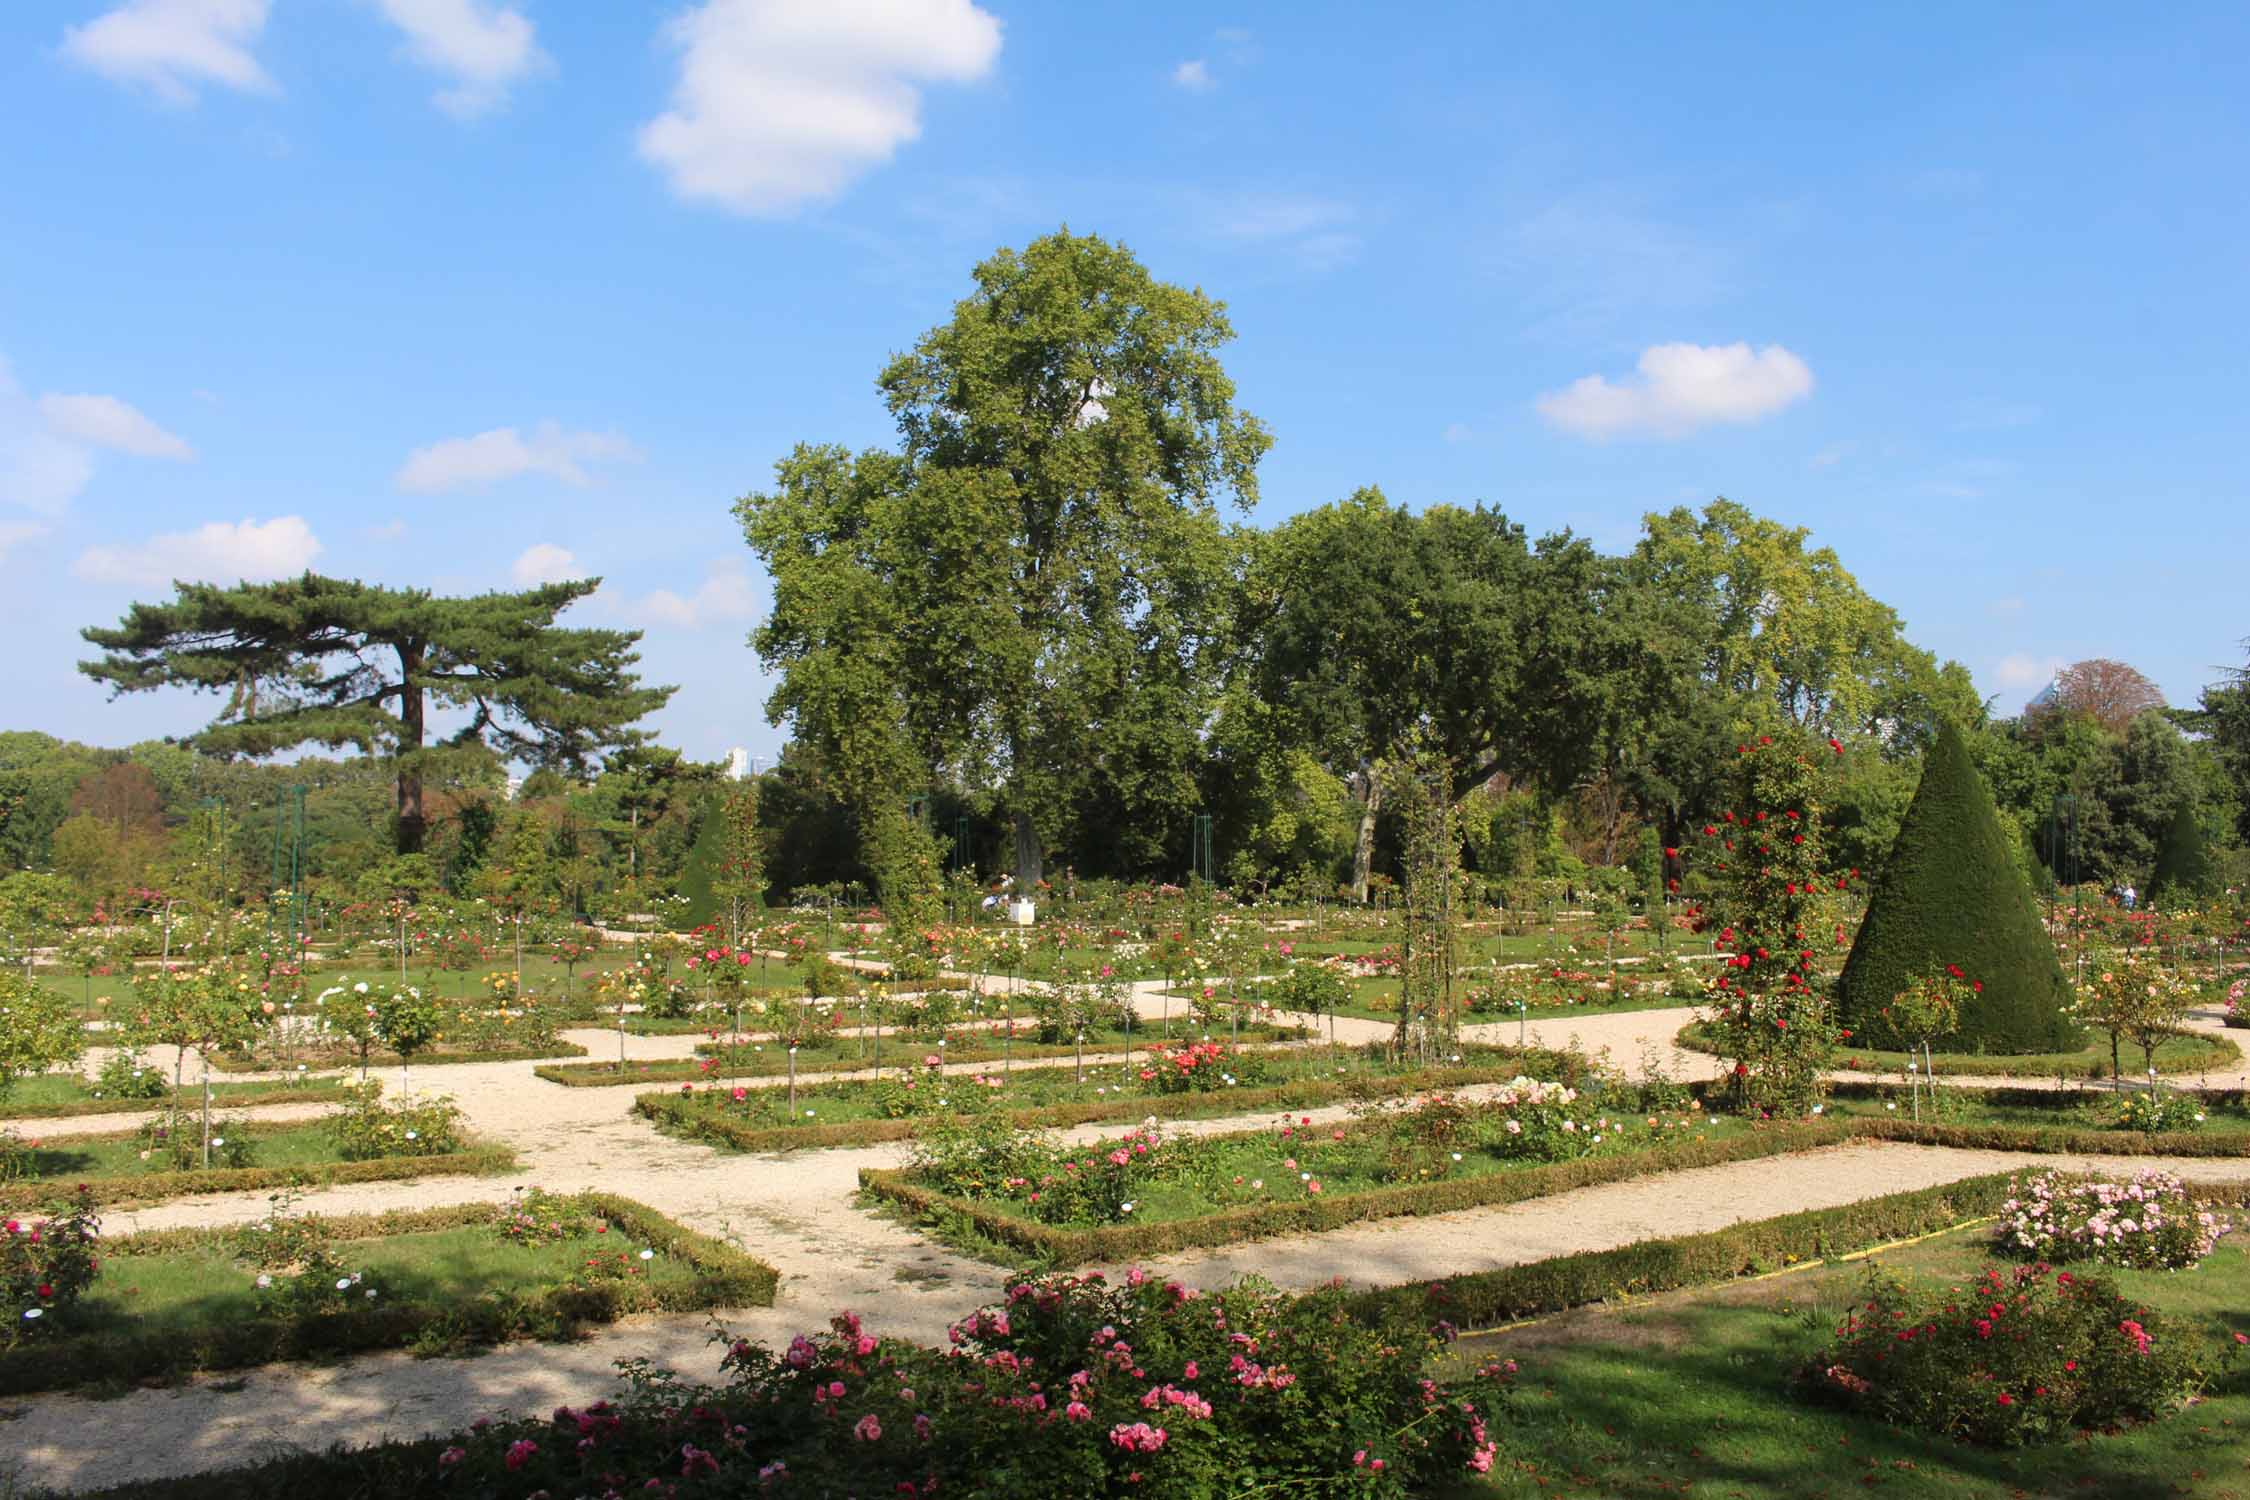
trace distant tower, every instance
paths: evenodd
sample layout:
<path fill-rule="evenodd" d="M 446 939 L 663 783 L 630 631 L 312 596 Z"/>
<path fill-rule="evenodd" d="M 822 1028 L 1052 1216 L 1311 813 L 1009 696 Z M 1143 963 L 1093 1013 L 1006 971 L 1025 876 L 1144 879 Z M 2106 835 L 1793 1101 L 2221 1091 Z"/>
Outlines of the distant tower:
<path fill-rule="evenodd" d="M 729 749 L 725 758 L 725 774 L 729 779 L 739 781 L 751 775 L 751 759 L 747 748 L 738 746 Z"/>

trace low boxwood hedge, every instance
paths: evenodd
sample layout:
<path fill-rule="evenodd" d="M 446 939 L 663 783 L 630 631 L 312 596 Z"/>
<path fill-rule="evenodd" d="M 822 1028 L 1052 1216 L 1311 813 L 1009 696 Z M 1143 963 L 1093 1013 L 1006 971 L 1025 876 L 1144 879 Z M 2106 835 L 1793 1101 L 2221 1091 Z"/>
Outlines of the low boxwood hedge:
<path fill-rule="evenodd" d="M 774 1268 L 712 1237 L 687 1229 L 637 1201 L 599 1192 L 577 1195 L 588 1211 L 606 1220 L 633 1243 L 686 1262 L 696 1273 L 688 1283 L 601 1283 L 477 1297 L 451 1302 L 391 1302 L 343 1315 L 297 1320 L 255 1317 L 210 1324 L 183 1338 L 176 1328 L 159 1333 L 97 1333 L 0 1349 L 0 1396 L 71 1386 L 179 1377 L 191 1373 L 405 1347 L 435 1333 L 453 1344 L 488 1345 L 530 1337 L 562 1339 L 633 1313 L 772 1306 L 780 1275 Z M 491 1223 L 505 1206 L 486 1203 L 353 1216 L 323 1221 L 329 1239 L 344 1242 Z M 142 1232 L 103 1240 L 104 1256 L 173 1253 L 227 1246 L 233 1230 L 192 1228 Z"/>
<path fill-rule="evenodd" d="M 1363 1221 L 1491 1207 L 1664 1172 L 1708 1167 L 1837 1145 L 1856 1135 L 1848 1122 L 1818 1120 L 1757 1125 L 1744 1133 L 1717 1139 L 1676 1141 L 1635 1152 L 1562 1161 L 1520 1170 L 1282 1202 L 1245 1205 L 1190 1219 L 1153 1224 L 1118 1224 L 1076 1229 L 1006 1215 L 974 1200 L 944 1194 L 914 1183 L 906 1169 L 862 1168 L 859 1175 L 862 1192 L 897 1205 L 914 1217 L 951 1220 L 992 1242 L 1018 1248 L 1057 1267 L 1138 1259 L 1292 1233 L 1316 1233 Z"/>
<path fill-rule="evenodd" d="M 0 1102 L 0 1119 L 65 1119 L 110 1114 L 159 1112 L 165 1107 L 165 1098 L 89 1098 L 57 1104 L 30 1104 L 19 1102 Z M 308 1103 L 335 1104 L 344 1098 L 338 1086 L 277 1089 L 252 1096 L 221 1094 L 216 1098 L 214 1107 L 231 1111 L 276 1105 Z M 183 1096 L 199 1104 L 200 1093 L 191 1087 Z"/>
<path fill-rule="evenodd" d="M 503 1145 L 471 1143 L 467 1149 L 452 1153 L 280 1167 L 213 1168 L 118 1177 L 61 1178 L 20 1181 L 0 1186 L 0 1211 L 36 1210 L 84 1186 L 95 1205 L 109 1207 L 143 1206 L 175 1198 L 218 1193 L 266 1190 L 297 1186 L 312 1187 L 454 1175 L 499 1175 L 517 1170 L 517 1153 Z"/>
<path fill-rule="evenodd" d="M 582 1045 L 561 1040 L 544 1047 L 500 1047 L 475 1050 L 418 1052 L 409 1060 L 402 1060 L 395 1052 L 375 1051 L 365 1060 L 369 1070 L 405 1067 L 418 1070 L 424 1067 L 588 1056 L 588 1049 Z M 208 1057 L 213 1072 L 240 1073 L 274 1071 L 271 1059 L 214 1052 Z M 331 1058 L 316 1065 L 321 1071 L 358 1070 L 362 1062 L 356 1054 Z"/>

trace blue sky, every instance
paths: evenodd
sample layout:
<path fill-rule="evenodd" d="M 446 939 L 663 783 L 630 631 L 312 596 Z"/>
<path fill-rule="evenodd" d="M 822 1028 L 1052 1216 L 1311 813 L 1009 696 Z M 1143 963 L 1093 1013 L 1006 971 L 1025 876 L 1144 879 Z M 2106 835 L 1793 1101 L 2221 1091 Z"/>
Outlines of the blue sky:
<path fill-rule="evenodd" d="M 1005 0 L 705 0 L 673 7 L 494 0 L 16 0 L 0 18 L 0 537 L 1 721 L 111 744 L 195 728 L 210 705 L 178 694 L 111 703 L 73 671 L 78 631 L 186 577 L 320 571 L 469 592 L 575 569 L 607 579 L 586 620 L 644 628 L 648 675 L 682 687 L 657 727 L 693 755 L 776 748 L 747 635 L 765 591 L 727 510 L 796 440 L 887 441 L 872 382 L 885 357 L 946 316 L 978 257 L 1065 223 L 1127 242 L 1156 271 L 1230 303 L 1239 401 L 1274 427 L 1259 518 L 1269 521 L 1375 482 L 1405 502 L 1491 500 L 1538 530 L 1569 526 L 1621 550 L 1645 511 L 1727 495 L 1832 544 L 1865 585 L 2011 710 L 2060 662 L 2106 654 L 2140 665 L 2179 703 L 2243 656 L 2250 493 L 2243 456 L 2250 285 L 2250 11 L 2240 6 L 1812 7 L 1005 4 Z"/>

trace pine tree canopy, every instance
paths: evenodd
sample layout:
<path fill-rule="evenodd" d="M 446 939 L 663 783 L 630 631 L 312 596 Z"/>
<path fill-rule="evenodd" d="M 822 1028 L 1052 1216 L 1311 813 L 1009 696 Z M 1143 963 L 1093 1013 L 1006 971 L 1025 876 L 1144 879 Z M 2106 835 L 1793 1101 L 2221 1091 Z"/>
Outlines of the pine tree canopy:
<path fill-rule="evenodd" d="M 79 669 L 119 694 L 180 685 L 227 698 L 215 720 L 186 742 L 215 755 L 263 756 L 310 744 L 393 756 L 397 765 L 397 842 L 400 853 L 420 849 L 426 823 L 422 795 L 429 708 L 467 712 L 467 721 L 438 743 L 450 749 L 482 745 L 503 758 L 580 774 L 605 750 L 642 743 L 649 735 L 629 726 L 666 703 L 673 687 L 643 687 L 633 669 L 640 632 L 556 627 L 557 614 L 598 587 L 599 578 L 554 583 L 519 592 L 452 598 L 308 573 L 278 582 L 227 586 L 179 582 L 171 602 L 132 605 L 116 629 L 87 628 L 82 636 L 106 654 Z"/>

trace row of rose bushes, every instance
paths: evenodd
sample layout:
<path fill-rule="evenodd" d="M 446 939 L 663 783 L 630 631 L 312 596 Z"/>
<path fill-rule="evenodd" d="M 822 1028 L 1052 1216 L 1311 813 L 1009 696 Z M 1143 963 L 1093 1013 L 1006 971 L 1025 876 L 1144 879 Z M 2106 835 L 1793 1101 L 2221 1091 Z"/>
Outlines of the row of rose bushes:
<path fill-rule="evenodd" d="M 1381 1500 L 1419 1494 L 1492 1468 L 1514 1371 L 1506 1362 L 1439 1379 L 1443 1341 L 1416 1324 L 1353 1317 L 1341 1290 L 1291 1297 L 1255 1281 L 1205 1293 L 1133 1273 L 1121 1278 L 1051 1276 L 1010 1286 L 1004 1299 L 961 1320 L 937 1350 L 880 1336 L 848 1312 L 776 1352 L 731 1341 L 717 1386 L 694 1385 L 636 1363 L 623 1399 L 559 1408 L 550 1417 L 487 1419 L 450 1438 L 282 1460 L 253 1469 L 123 1488 L 118 1495 L 265 1497 L 314 1493 L 398 1496 L 668 1494 L 975 1495 L 1013 1500 L 1069 1495 L 1189 1500 L 1237 1491 L 1247 1477 L 1277 1493 L 1315 1493 Z"/>

